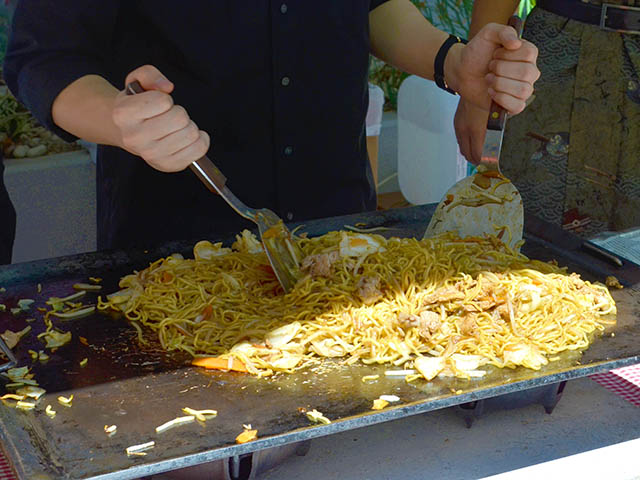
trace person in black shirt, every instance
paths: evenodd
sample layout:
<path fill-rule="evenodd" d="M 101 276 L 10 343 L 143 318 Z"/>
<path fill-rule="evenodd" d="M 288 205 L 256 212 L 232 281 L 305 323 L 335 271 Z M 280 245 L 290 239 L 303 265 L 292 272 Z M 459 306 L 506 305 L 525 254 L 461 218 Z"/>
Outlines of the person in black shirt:
<path fill-rule="evenodd" d="M 0 265 L 11 263 L 12 251 L 14 242 L 16 227 L 16 213 L 13 205 L 10 199 L 3 180 L 4 167 L 2 151 L 0 148 Z"/>
<path fill-rule="evenodd" d="M 366 150 L 365 118 L 368 104 L 368 57 L 370 52 L 408 72 L 432 79 L 436 54 L 449 35 L 432 27 L 408 0 L 326 0 L 318 3 L 299 0 L 195 0 L 181 5 L 171 0 L 91 0 L 20 0 L 15 11 L 4 71 L 10 89 L 44 125 L 69 141 L 79 137 L 99 144 L 97 181 L 98 211 L 98 249 L 148 246 L 172 239 L 191 239 L 238 230 L 250 226 L 184 168 L 207 152 L 228 179 L 229 188 L 249 206 L 271 208 L 287 221 L 340 215 L 374 209 L 377 201 Z M 465 99 L 488 109 L 491 96 L 513 114 L 522 110 L 538 75 L 535 46 L 518 39 L 513 28 L 490 24 L 466 46 L 458 43 L 450 49 L 444 64 L 445 81 Z M 148 92 L 129 97 L 117 89 L 137 79 Z"/>

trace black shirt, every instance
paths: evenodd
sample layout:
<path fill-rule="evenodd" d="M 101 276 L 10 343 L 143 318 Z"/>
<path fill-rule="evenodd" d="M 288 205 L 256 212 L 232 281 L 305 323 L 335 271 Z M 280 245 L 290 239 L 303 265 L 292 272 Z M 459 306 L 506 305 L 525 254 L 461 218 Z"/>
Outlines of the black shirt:
<path fill-rule="evenodd" d="M 375 191 L 366 151 L 365 119 L 368 103 L 369 12 L 386 0 L 326 0 L 318 3 L 305 0 L 193 0 L 186 3 L 168 0 L 20 0 L 15 12 L 4 71 L 9 88 L 44 124 L 69 141 L 75 138 L 53 125 L 50 108 L 58 93 L 74 80 L 88 74 L 100 74 L 121 90 L 126 74 L 145 63 L 155 65 L 175 84 L 174 103 L 184 106 L 198 126 L 213 137 L 209 156 L 227 177 L 229 188 L 249 206 L 271 208 L 287 221 L 341 215 L 375 208 Z M 189 170 L 175 174 L 157 172 L 140 159 L 112 146 L 98 148 L 98 248 L 152 245 L 168 239 L 183 239 L 238 230 L 248 225 L 218 197 L 210 193 Z"/>

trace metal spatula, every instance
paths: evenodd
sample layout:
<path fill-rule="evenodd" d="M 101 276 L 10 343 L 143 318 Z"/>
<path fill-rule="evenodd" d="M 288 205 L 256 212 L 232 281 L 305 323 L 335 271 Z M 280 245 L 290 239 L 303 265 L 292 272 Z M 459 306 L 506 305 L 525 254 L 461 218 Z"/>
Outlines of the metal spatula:
<path fill-rule="evenodd" d="M 437 207 L 425 233 L 425 238 L 446 232 L 456 232 L 461 238 L 487 235 L 494 235 L 513 248 L 522 240 L 524 219 L 522 198 L 514 185 L 500 171 L 499 160 L 507 114 L 505 110 L 492 101 L 487 126 L 487 131 L 480 164 L 476 174 L 462 179 L 449 189 Z M 520 37 L 522 31 L 523 21 L 517 16 L 512 16 L 508 24 L 515 28 Z"/>
<path fill-rule="evenodd" d="M 234 195 L 226 185 L 226 178 L 206 155 L 190 165 L 191 170 L 195 173 L 210 191 L 218 194 L 241 216 L 255 223 L 258 227 L 261 240 L 270 263 L 278 280 L 286 292 L 290 292 L 300 277 L 300 263 L 302 259 L 302 253 L 293 240 L 291 233 L 282 220 L 272 211 L 268 209 L 254 209 L 247 206 Z M 135 81 L 126 86 L 127 94 L 131 95 L 145 92 L 139 82 Z"/>
<path fill-rule="evenodd" d="M 2 351 L 6 357 L 8 361 L 0 365 L 0 372 L 7 370 L 16 366 L 17 365 L 17 361 L 11 350 L 2 338 L 0 336 L 0 351 Z"/>

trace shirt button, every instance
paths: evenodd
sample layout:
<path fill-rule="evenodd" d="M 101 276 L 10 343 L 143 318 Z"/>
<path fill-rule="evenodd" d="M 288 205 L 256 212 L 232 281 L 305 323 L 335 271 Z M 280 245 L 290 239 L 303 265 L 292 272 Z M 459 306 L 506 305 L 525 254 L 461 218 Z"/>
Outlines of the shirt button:
<path fill-rule="evenodd" d="M 288 220 L 293 220 L 294 215 L 293 214 L 292 212 L 287 212 L 286 216 Z"/>
<path fill-rule="evenodd" d="M 290 78 L 286 76 L 282 78 L 281 81 L 282 86 L 288 86 L 290 83 Z"/>
<path fill-rule="evenodd" d="M 280 10 L 282 14 L 286 14 L 288 10 L 287 4 L 285 4 L 283 3 L 280 8 Z"/>
<path fill-rule="evenodd" d="M 293 153 L 293 148 L 292 146 L 288 146 L 284 148 L 284 154 L 287 156 L 291 156 Z"/>

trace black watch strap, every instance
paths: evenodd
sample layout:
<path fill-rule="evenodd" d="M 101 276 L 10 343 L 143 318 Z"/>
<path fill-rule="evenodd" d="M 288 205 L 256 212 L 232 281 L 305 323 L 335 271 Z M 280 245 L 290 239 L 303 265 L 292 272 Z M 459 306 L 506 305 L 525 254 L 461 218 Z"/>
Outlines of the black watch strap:
<path fill-rule="evenodd" d="M 439 49 L 434 61 L 434 79 L 437 86 L 446 91 L 457 96 L 457 92 L 448 87 L 444 75 L 444 65 L 447 54 L 452 46 L 458 43 L 466 44 L 467 40 L 461 38 L 450 34 L 448 38 Z"/>

